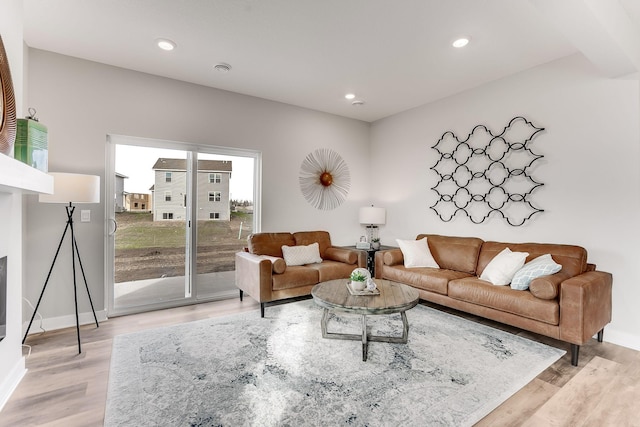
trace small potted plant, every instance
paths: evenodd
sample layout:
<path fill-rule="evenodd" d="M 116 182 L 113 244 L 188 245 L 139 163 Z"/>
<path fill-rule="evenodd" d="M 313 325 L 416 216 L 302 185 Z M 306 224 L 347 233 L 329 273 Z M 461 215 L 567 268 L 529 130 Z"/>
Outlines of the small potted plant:
<path fill-rule="evenodd" d="M 350 276 L 351 286 L 355 291 L 360 291 L 364 290 L 366 286 L 367 276 L 361 272 L 356 270 L 352 272 Z"/>
<path fill-rule="evenodd" d="M 377 250 L 379 250 L 380 246 L 380 238 L 373 238 L 371 244 L 372 249 Z"/>

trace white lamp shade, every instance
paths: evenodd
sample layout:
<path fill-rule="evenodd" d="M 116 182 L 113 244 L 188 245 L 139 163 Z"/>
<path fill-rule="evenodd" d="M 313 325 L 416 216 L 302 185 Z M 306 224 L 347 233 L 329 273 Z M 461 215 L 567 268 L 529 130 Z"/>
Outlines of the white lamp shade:
<path fill-rule="evenodd" d="M 378 225 L 385 224 L 386 220 L 386 209 L 377 207 L 369 206 L 371 207 L 364 207 L 360 208 L 359 213 L 359 220 L 360 224 Z"/>
<path fill-rule="evenodd" d="M 53 194 L 39 194 L 39 202 L 46 203 L 100 203 L 100 176 L 90 175 L 52 172 L 48 174 L 54 177 L 54 190 Z"/>

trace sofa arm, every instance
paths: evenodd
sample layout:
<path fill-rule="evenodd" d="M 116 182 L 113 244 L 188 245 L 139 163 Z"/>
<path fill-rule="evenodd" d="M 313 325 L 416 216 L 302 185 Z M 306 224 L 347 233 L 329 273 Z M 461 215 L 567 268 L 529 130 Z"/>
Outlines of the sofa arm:
<path fill-rule="evenodd" d="M 382 250 L 375 252 L 375 278 L 382 278 L 383 265 L 387 265 L 390 266 L 403 264 L 404 262 L 403 254 L 399 248 L 393 248 L 395 249 Z"/>
<path fill-rule="evenodd" d="M 257 301 L 261 303 L 271 301 L 272 281 L 272 274 L 273 266 L 272 261 L 268 258 L 246 252 L 239 252 L 235 254 L 235 282 L 237 287 L 244 292 L 248 294 Z"/>
<path fill-rule="evenodd" d="M 327 248 L 324 255 L 324 259 L 329 260 L 340 262 L 347 264 L 358 264 L 359 258 L 361 252 L 359 251 L 346 248 L 332 246 L 332 247 Z"/>
<path fill-rule="evenodd" d="M 560 339 L 574 344 L 581 345 L 587 342 L 590 338 L 601 330 L 611 321 L 612 305 L 612 275 L 606 272 L 596 271 L 589 271 L 566 280 L 560 284 Z"/>

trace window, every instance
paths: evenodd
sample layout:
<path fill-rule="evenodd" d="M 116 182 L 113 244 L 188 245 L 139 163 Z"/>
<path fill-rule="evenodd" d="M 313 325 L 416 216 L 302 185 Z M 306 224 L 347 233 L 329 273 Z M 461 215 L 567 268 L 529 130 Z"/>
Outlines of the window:
<path fill-rule="evenodd" d="M 220 202 L 221 200 L 221 192 L 217 191 L 213 192 L 209 192 L 209 201 L 212 202 Z"/>
<path fill-rule="evenodd" d="M 212 212 L 209 214 L 209 218 L 212 219 L 220 219 L 220 213 L 218 212 Z"/>
<path fill-rule="evenodd" d="M 144 209 L 142 210 L 146 209 L 146 205 L 144 204 L 142 204 L 141 209 Z"/>
<path fill-rule="evenodd" d="M 209 183 L 221 183 L 221 174 L 219 173 L 210 173 L 209 176 Z"/>
<path fill-rule="evenodd" d="M 163 213 L 163 219 L 169 219 L 169 220 L 173 219 L 173 213 L 165 213 L 167 212 Z"/>
<path fill-rule="evenodd" d="M 165 182 L 170 183 L 168 182 L 172 182 L 172 172 L 165 172 Z"/>
<path fill-rule="evenodd" d="M 138 204 L 136 201 L 134 204 L 134 208 L 138 208 Z"/>
<path fill-rule="evenodd" d="M 164 195 L 164 199 L 166 202 L 170 202 L 172 199 L 171 193 L 170 191 L 166 191 Z"/>

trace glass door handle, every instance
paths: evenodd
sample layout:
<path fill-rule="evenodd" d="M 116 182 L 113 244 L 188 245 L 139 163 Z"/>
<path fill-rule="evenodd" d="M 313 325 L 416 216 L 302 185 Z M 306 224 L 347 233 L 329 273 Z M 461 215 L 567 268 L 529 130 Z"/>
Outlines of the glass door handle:
<path fill-rule="evenodd" d="M 110 218 L 109 220 L 113 222 L 113 231 L 111 232 L 109 232 L 109 236 L 113 236 L 116 232 L 118 227 L 117 222 L 114 218 Z"/>

